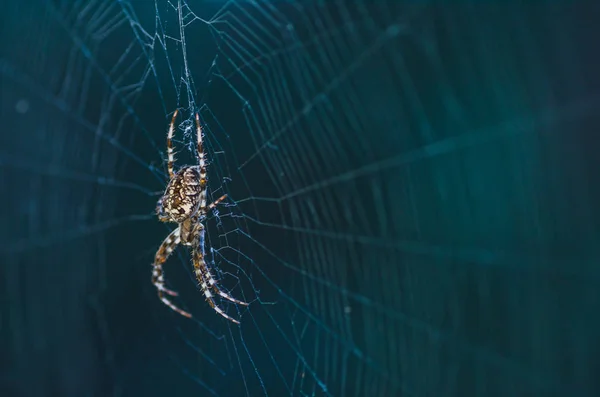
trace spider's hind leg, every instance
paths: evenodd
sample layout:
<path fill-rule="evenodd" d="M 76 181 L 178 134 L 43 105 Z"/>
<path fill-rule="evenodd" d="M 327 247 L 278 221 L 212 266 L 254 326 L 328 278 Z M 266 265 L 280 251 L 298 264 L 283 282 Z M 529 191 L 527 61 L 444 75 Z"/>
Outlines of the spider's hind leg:
<path fill-rule="evenodd" d="M 244 302 L 236 300 L 218 289 L 215 284 L 216 283 L 210 274 L 209 270 L 207 267 L 202 254 L 199 250 L 194 250 L 193 256 L 193 260 L 196 277 L 207 300 L 212 309 L 225 318 L 234 323 L 240 324 L 240 322 L 228 315 L 215 303 L 213 294 L 210 289 L 212 289 L 219 295 L 235 303 L 247 306 L 248 304 Z"/>
<path fill-rule="evenodd" d="M 241 305 L 246 306 L 250 305 L 248 303 L 236 299 L 232 297 L 228 294 L 224 292 L 219 288 L 217 283 L 213 277 L 208 267 L 203 260 L 204 268 L 204 276 L 207 280 L 208 284 L 213 290 L 216 294 L 229 301 Z M 227 198 L 227 194 L 224 194 L 208 206 L 207 209 L 210 210 L 214 209 L 217 205 Z"/>
<path fill-rule="evenodd" d="M 206 268 L 205 277 L 207 280 L 209 285 L 213 290 L 216 294 L 229 301 L 243 306 L 247 306 L 250 305 L 246 302 L 238 300 L 234 298 L 228 294 L 224 292 L 219 288 L 217 283 L 210 272 L 210 268 L 209 270 L 207 266 Z"/>
<path fill-rule="evenodd" d="M 182 315 L 189 318 L 192 315 L 180 309 L 173 304 L 165 295 L 166 294 L 177 297 L 178 293 L 165 287 L 164 274 L 162 267 L 172 252 L 180 242 L 180 228 L 178 227 L 167 236 L 156 253 L 153 266 L 152 278 L 152 282 L 157 289 L 159 299 L 165 304 L 173 310 Z"/>

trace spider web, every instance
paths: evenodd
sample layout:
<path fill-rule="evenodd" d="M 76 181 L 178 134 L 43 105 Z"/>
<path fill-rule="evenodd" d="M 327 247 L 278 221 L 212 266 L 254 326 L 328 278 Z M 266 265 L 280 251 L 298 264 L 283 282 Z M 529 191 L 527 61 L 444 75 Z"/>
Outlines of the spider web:
<path fill-rule="evenodd" d="M 0 207 L 6 223 L 2 230 L 3 278 L 2 350 L 9 358 L 1 382 L 10 395 L 172 395 L 249 396 L 594 395 L 600 390 L 595 374 L 598 369 L 598 215 L 592 204 L 599 198 L 591 162 L 600 91 L 590 43 L 597 7 L 454 6 L 446 9 L 420 2 L 376 1 L 287 1 L 91 1 L 15 2 L 4 6 L 0 79 L 2 87 L 1 184 L 7 205 Z M 189 253 L 181 247 L 165 265 L 167 285 L 180 293 L 175 303 L 195 316 L 190 321 L 162 306 L 150 281 L 152 256 L 173 225 L 160 224 L 152 210 L 166 183 L 165 140 L 170 114 L 180 108 L 175 141 L 178 165 L 194 163 L 194 112 L 200 112 L 209 167 L 210 197 L 229 196 L 207 219 L 206 250 L 208 263 L 224 291 L 251 304 L 248 308 L 218 302 L 228 314 L 241 320 L 240 327 L 221 318 L 206 303 L 191 270 Z"/>

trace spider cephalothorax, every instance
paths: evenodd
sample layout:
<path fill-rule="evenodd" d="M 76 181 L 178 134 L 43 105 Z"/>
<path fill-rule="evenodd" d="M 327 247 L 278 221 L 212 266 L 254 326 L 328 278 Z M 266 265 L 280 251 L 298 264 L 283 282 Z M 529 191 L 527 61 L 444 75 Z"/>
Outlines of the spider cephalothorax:
<path fill-rule="evenodd" d="M 170 179 L 164 194 L 158 201 L 156 211 L 160 221 L 167 222 L 174 222 L 178 224 L 177 228 L 170 233 L 160 246 L 155 256 L 152 280 L 158 291 L 159 298 L 169 307 L 183 316 L 190 317 L 192 315 L 175 306 L 165 295 L 177 296 L 176 292 L 170 290 L 165 287 L 162 266 L 178 244 L 191 246 L 194 272 L 207 301 L 215 311 L 232 322 L 240 323 L 228 315 L 216 304 L 214 299 L 215 294 L 234 303 L 246 306 L 246 302 L 235 299 L 220 289 L 212 275 L 204 257 L 203 237 L 204 229 L 203 221 L 207 213 L 227 197 L 225 194 L 207 206 L 207 172 L 202 143 L 202 133 L 198 113 L 195 118 L 197 130 L 197 151 L 198 165 L 190 166 L 184 166 L 178 171 L 174 173 L 174 157 L 172 143 L 176 117 L 179 112 L 175 111 L 168 131 L 167 142 L 168 161 L 167 166 Z"/>

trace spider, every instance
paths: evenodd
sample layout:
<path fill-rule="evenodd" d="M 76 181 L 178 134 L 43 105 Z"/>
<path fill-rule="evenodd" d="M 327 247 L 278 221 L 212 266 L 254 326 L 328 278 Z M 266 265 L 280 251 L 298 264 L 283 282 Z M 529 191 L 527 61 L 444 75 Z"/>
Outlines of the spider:
<path fill-rule="evenodd" d="M 195 116 L 197 134 L 197 155 L 198 165 L 183 166 L 175 173 L 174 166 L 175 161 L 172 142 L 178 110 L 176 110 L 172 117 L 167 136 L 167 145 L 168 159 L 167 166 L 170 179 L 166 187 L 164 195 L 158 200 L 156 211 L 160 221 L 177 223 L 178 225 L 164 240 L 155 255 L 152 276 L 152 283 L 156 286 L 159 299 L 174 311 L 186 317 L 191 318 L 191 314 L 175 306 L 165 294 L 176 297 L 178 293 L 168 289 L 165 286 L 162 266 L 176 247 L 180 244 L 191 247 L 191 252 L 195 275 L 209 304 L 218 314 L 239 325 L 239 322 L 225 313 L 215 302 L 214 296 L 217 295 L 229 301 L 239 305 L 248 306 L 248 303 L 235 299 L 220 289 L 204 259 L 204 221 L 208 212 L 213 209 L 221 202 L 227 198 L 226 193 L 207 206 L 207 170 L 202 142 L 202 133 L 198 112 Z"/>

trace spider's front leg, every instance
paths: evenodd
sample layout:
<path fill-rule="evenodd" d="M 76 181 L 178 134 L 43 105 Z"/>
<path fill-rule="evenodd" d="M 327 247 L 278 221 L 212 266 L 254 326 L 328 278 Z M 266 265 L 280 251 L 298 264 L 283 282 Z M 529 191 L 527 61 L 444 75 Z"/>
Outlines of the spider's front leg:
<path fill-rule="evenodd" d="M 170 290 L 165 287 L 163 270 L 162 266 L 180 242 L 180 227 L 178 227 L 168 235 L 163 242 L 156 253 L 153 265 L 152 282 L 157 288 L 159 299 L 173 310 L 182 315 L 189 318 L 192 317 L 190 313 L 184 311 L 175 306 L 164 294 L 167 294 L 173 296 L 178 296 L 177 292 Z"/>

